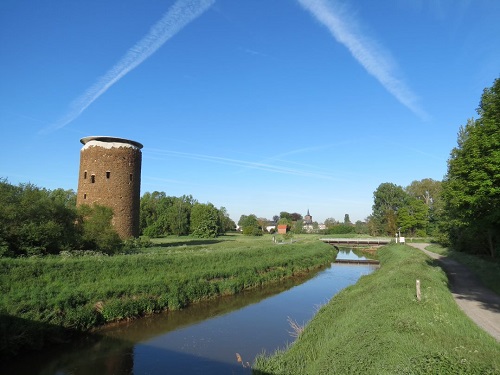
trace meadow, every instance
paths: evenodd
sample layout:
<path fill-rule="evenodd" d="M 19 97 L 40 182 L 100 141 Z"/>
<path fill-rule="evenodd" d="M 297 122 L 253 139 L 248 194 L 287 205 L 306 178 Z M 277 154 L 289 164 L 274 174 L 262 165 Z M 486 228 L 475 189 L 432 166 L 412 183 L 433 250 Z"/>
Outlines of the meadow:
<path fill-rule="evenodd" d="M 152 247 L 141 249 L 129 254 L 109 256 L 91 252 L 65 252 L 56 256 L 17 258 L 0 258 L 0 353 L 14 353 L 21 349 L 41 347 L 49 342 L 65 340 L 70 332 L 84 332 L 104 324 L 168 310 L 180 309 L 198 301 L 229 295 L 305 273 L 330 263 L 336 255 L 332 247 L 317 240 L 317 236 L 298 236 L 279 244 L 273 243 L 271 236 L 249 237 L 233 234 L 210 240 L 170 236 L 163 239 L 155 239 Z"/>
<path fill-rule="evenodd" d="M 422 252 L 409 246 L 393 244 L 381 248 L 377 254 L 382 266 L 376 273 L 362 277 L 356 285 L 346 288 L 320 309 L 317 314 L 304 328 L 296 341 L 285 350 L 269 355 L 260 355 L 253 366 L 255 374 L 469 374 L 500 374 L 500 343 L 477 326 L 460 310 L 449 291 L 447 277 L 440 267 Z M 416 297 L 416 279 L 421 281 L 422 298 L 419 302 Z"/>

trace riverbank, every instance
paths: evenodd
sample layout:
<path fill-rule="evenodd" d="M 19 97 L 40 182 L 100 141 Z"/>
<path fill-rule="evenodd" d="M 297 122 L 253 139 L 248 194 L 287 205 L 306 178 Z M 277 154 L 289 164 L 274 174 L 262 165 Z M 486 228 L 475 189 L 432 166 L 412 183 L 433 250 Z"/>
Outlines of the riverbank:
<path fill-rule="evenodd" d="M 260 356 L 254 364 L 254 374 L 345 374 L 352 373 L 375 374 L 425 374 L 432 373 L 493 374 L 500 373 L 500 344 L 470 320 L 456 304 L 449 290 L 447 277 L 437 263 L 418 250 L 407 246 L 393 244 L 383 247 L 378 252 L 381 268 L 376 272 L 359 280 L 357 284 L 342 291 L 327 304 L 321 308 L 296 341 L 287 350 L 278 352 L 270 357 Z M 416 279 L 421 284 L 421 301 L 416 298 Z"/>
<path fill-rule="evenodd" d="M 297 238 L 294 243 L 274 244 L 271 237 L 248 237 L 233 235 L 210 240 L 181 237 L 155 240 L 155 246 L 133 254 L 112 256 L 95 255 L 77 256 L 73 255 L 15 259 L 0 258 L 0 354 L 8 355 L 24 349 L 37 349 L 48 343 L 65 341 L 72 333 L 85 331 L 115 321 L 133 318 L 166 310 L 177 310 L 195 302 L 232 294 L 309 272 L 331 262 L 335 253 L 332 247 L 311 237 Z"/>

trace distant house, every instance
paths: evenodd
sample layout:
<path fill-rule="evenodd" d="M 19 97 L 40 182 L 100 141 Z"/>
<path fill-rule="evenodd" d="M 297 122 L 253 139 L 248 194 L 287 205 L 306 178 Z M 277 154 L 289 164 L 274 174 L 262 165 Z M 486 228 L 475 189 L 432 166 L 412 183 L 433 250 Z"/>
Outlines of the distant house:
<path fill-rule="evenodd" d="M 266 226 L 266 228 L 265 228 L 267 232 L 271 232 L 276 230 L 276 225 L 275 224 L 271 225 Z"/>
<path fill-rule="evenodd" d="M 280 225 L 278 225 L 278 233 L 281 234 L 286 234 L 288 229 L 288 225 L 284 224 Z"/>

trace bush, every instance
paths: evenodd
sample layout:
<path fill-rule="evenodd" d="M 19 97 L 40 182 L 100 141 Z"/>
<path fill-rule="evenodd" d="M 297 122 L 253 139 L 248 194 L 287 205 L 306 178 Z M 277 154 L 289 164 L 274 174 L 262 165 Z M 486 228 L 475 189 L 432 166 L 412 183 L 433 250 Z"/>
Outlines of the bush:
<path fill-rule="evenodd" d="M 338 224 L 328 228 L 325 230 L 325 234 L 345 234 L 354 233 L 356 232 L 356 228 L 354 226 L 346 224 Z"/>
<path fill-rule="evenodd" d="M 90 206 L 86 205 L 79 206 L 79 212 L 83 221 L 83 232 L 82 239 L 84 248 L 90 250 L 98 250 L 110 254 L 118 252 L 122 247 L 122 241 L 112 225 L 113 212 L 111 208 L 103 206 L 97 205 Z"/>

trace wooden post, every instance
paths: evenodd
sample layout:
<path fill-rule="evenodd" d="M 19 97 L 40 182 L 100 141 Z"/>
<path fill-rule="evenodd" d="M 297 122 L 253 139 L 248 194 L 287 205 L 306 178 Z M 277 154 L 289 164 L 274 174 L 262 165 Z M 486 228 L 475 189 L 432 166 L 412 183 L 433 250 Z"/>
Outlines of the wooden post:
<path fill-rule="evenodd" d="M 420 284 L 420 280 L 417 279 L 416 282 L 416 293 L 417 299 L 420 303 L 421 299 L 421 295 Z"/>

